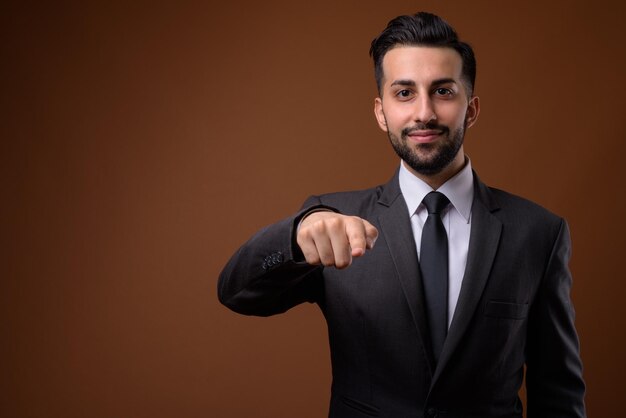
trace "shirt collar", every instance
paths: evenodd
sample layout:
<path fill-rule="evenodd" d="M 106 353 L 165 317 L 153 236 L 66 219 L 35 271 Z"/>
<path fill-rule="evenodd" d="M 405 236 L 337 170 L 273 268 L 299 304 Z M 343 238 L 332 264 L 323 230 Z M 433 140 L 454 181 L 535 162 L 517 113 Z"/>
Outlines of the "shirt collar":
<path fill-rule="evenodd" d="M 474 191 L 473 182 L 473 177 L 470 158 L 466 156 L 466 163 L 462 169 L 454 176 L 445 182 L 437 191 L 442 193 L 449 199 L 453 206 L 466 221 L 470 222 L 471 209 Z M 424 197 L 433 190 L 429 185 L 411 173 L 401 161 L 399 175 L 399 182 L 400 188 L 407 205 L 410 216 L 416 213 Z"/>

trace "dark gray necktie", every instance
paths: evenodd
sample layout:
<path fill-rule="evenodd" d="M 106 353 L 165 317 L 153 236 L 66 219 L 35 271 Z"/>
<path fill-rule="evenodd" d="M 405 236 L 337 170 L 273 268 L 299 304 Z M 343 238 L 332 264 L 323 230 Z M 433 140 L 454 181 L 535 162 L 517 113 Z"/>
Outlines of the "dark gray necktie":
<path fill-rule="evenodd" d="M 446 196 L 438 192 L 431 192 L 425 196 L 423 202 L 428 211 L 428 217 L 424 225 L 422 233 L 419 264 L 425 293 L 427 313 L 432 343 L 433 354 L 437 362 L 447 333 L 448 291 L 448 242 L 446 232 L 440 214 L 450 202 Z"/>

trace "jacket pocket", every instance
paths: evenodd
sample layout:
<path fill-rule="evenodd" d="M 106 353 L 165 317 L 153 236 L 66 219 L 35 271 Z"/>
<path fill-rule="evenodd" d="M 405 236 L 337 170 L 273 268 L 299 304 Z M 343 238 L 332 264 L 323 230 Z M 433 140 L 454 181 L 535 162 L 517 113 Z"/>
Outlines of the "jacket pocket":
<path fill-rule="evenodd" d="M 489 317 L 503 318 L 514 319 L 523 319 L 527 317 L 528 313 L 529 305 L 526 303 L 522 304 L 518 303 L 499 301 L 495 301 L 493 300 L 488 302 L 486 308 L 485 315 Z"/>
<path fill-rule="evenodd" d="M 367 415 L 372 416 L 378 416 L 379 412 L 379 408 L 361 401 L 343 396 L 341 396 L 341 400 L 343 404 L 349 407 L 357 410 Z"/>

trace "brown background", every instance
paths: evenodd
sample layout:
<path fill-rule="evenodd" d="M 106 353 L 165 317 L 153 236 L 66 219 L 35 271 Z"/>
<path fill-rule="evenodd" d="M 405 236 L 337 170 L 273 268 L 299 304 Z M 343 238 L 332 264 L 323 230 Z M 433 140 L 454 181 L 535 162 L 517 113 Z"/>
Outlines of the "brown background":
<path fill-rule="evenodd" d="M 468 133 L 466 149 L 483 181 L 535 200 L 569 220 L 573 238 L 574 299 L 587 383 L 589 416 L 616 417 L 623 405 L 625 365 L 624 251 L 626 234 L 624 185 L 625 93 L 624 9 L 619 1 L 398 1 L 266 1 L 102 3 L 52 2 L 47 7 L 30 2 L 4 1 L 0 7 L 0 95 L 2 264 L 0 287 L 0 416 L 9 417 L 323 417 L 327 411 L 330 375 L 324 320 L 315 306 L 299 306 L 286 315 L 265 319 L 239 316 L 217 304 L 215 280 L 231 253 L 257 229 L 295 211 L 308 194 L 367 187 L 387 181 L 398 164 L 384 134 L 377 129 L 372 112 L 375 90 L 368 52 L 369 42 L 394 15 L 424 10 L 440 13 L 475 47 L 479 65 L 477 87 L 483 105 L 480 120 Z"/>

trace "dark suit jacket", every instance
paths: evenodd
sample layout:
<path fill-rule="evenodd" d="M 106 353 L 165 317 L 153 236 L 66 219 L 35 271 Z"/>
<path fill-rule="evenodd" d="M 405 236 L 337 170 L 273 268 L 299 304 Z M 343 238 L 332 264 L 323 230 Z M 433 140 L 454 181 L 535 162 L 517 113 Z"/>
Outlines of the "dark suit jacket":
<path fill-rule="evenodd" d="M 401 194 L 397 174 L 389 183 L 369 190 L 331 194 L 309 198 L 299 214 L 265 228 L 243 245 L 227 264 L 219 279 L 218 290 L 220 301 L 233 310 L 244 314 L 265 316 L 283 312 L 304 301 L 317 303 L 327 319 L 333 374 L 330 417 L 343 417 L 522 417 L 518 392 L 523 380 L 525 366 L 529 418 L 585 417 L 583 400 L 584 390 L 573 309 L 570 300 L 571 277 L 567 265 L 570 252 L 569 232 L 565 221 L 533 203 L 502 191 L 486 187 L 476 176 L 468 261 L 457 306 L 439 362 L 435 365 L 430 348 L 421 278 L 407 207 Z M 326 206 L 345 214 L 363 217 L 379 229 L 379 237 L 374 248 L 344 270 L 307 265 L 294 240 L 295 227 L 303 214 L 318 206 Z"/>

